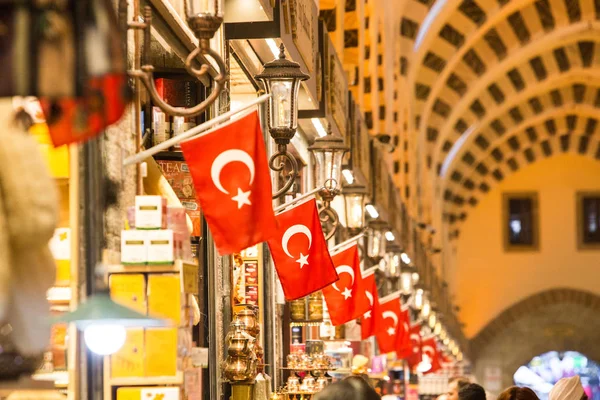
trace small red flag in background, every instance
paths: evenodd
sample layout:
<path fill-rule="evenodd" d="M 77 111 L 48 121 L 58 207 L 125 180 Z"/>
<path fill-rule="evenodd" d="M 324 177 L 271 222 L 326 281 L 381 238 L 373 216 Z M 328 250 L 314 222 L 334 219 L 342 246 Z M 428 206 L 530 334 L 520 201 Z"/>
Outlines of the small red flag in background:
<path fill-rule="evenodd" d="M 398 333 L 402 328 L 400 325 L 401 309 L 400 307 L 399 292 L 397 292 L 380 299 L 379 308 L 382 320 L 383 329 L 376 334 L 376 338 L 379 346 L 380 352 L 382 354 L 388 353 L 396 351 L 397 339 Z"/>
<path fill-rule="evenodd" d="M 410 327 L 410 332 L 411 350 L 411 354 L 407 358 L 408 363 L 411 369 L 415 368 L 422 360 L 421 343 L 421 324 L 417 324 Z"/>
<path fill-rule="evenodd" d="M 401 307 L 400 320 L 398 324 L 397 340 L 396 349 L 397 358 L 408 358 L 411 354 L 410 326 L 410 313 L 408 307 L 404 308 Z"/>
<path fill-rule="evenodd" d="M 277 225 L 272 206 L 272 193 L 270 176 L 263 137 L 259 121 L 258 113 L 254 111 L 241 118 L 222 126 L 211 132 L 181 143 L 183 154 L 193 179 L 197 197 L 214 239 L 217 249 L 221 255 L 234 253 L 264 241 L 277 234 Z"/>
<path fill-rule="evenodd" d="M 279 227 L 275 235 L 269 239 L 268 243 L 277 272 L 282 285 L 285 297 L 288 301 L 300 298 L 322 289 L 338 280 L 338 276 L 328 250 L 318 214 L 316 201 L 314 197 L 283 212 L 276 217 Z"/>
<path fill-rule="evenodd" d="M 126 74 L 114 73 L 88 79 L 84 95 L 80 97 L 66 97 L 57 99 L 39 98 L 45 116 L 51 138 L 55 147 L 67 144 L 82 142 L 95 136 L 110 125 L 118 121 L 122 116 L 131 97 Z"/>
<path fill-rule="evenodd" d="M 428 373 L 433 373 L 441 369 L 441 366 L 439 354 L 437 347 L 437 343 L 434 337 L 429 337 L 428 339 L 422 340 L 422 352 L 423 356 L 427 356 L 431 364 L 431 369 L 425 372 Z"/>
<path fill-rule="evenodd" d="M 366 312 L 364 314 L 361 319 L 361 338 L 364 340 L 376 334 L 378 329 L 381 330 L 384 326 L 379 308 L 379 304 L 377 288 L 375 277 L 375 268 L 372 268 L 362 273 L 363 283 L 366 295 L 370 305 L 370 309 Z"/>
<path fill-rule="evenodd" d="M 354 244 L 349 247 L 345 248 L 331 256 L 337 273 L 340 279 L 331 285 L 324 288 L 323 293 L 328 308 L 331 321 L 334 326 L 340 325 L 358 318 L 368 311 L 371 307 L 365 291 L 361 274 L 360 261 L 357 244 Z"/>

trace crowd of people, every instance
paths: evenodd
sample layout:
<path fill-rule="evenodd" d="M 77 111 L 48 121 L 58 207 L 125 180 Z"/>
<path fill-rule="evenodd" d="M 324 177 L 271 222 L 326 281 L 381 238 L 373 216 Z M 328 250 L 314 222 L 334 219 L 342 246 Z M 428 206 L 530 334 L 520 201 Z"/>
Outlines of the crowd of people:
<path fill-rule="evenodd" d="M 329 386 L 315 396 L 315 400 L 377 400 L 382 399 L 362 376 L 352 376 Z M 471 382 L 465 378 L 459 377 L 451 379 L 448 388 L 448 393 L 440 395 L 437 400 L 492 400 L 481 385 Z M 589 400 L 578 376 L 560 379 L 549 392 L 549 400 Z M 497 400 L 540 400 L 535 392 L 529 388 L 525 387 L 511 386 L 498 395 Z"/>

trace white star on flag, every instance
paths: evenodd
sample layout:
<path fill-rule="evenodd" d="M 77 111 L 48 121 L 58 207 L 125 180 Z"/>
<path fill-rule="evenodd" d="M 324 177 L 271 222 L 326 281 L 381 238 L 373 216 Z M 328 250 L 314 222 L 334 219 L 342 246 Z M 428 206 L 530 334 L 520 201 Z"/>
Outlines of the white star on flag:
<path fill-rule="evenodd" d="M 240 209 L 245 205 L 251 205 L 249 198 L 251 191 L 244 192 L 239 187 L 237 195 L 232 197 L 232 200 L 237 202 L 238 208 L 239 209 Z"/>
<path fill-rule="evenodd" d="M 352 297 L 352 290 L 346 287 L 342 294 L 346 300 L 351 297 Z"/>
<path fill-rule="evenodd" d="M 363 318 L 367 319 L 371 318 L 371 310 L 367 311 L 363 316 Z"/>
<path fill-rule="evenodd" d="M 395 329 L 393 327 L 389 327 L 391 328 L 388 328 L 387 332 L 389 336 L 393 336 L 395 333 Z"/>
<path fill-rule="evenodd" d="M 302 269 L 304 265 L 308 265 L 309 264 L 307 260 L 308 259 L 308 255 L 304 255 L 301 253 L 300 252 L 300 256 L 298 260 L 295 261 L 300 264 L 300 269 Z"/>

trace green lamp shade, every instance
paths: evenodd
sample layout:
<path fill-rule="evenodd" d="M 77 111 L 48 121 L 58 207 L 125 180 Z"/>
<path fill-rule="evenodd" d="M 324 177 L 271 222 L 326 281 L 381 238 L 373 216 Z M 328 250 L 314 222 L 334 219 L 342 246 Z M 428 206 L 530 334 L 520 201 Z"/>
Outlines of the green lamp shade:
<path fill-rule="evenodd" d="M 53 323 L 75 323 L 78 328 L 83 330 L 90 326 L 98 324 L 106 324 L 119 325 L 130 328 L 131 327 L 147 328 L 158 327 L 167 327 L 172 325 L 168 320 L 160 319 L 155 319 L 114 302 L 107 293 L 93 295 L 84 302 L 78 306 L 76 310 L 53 319 Z"/>

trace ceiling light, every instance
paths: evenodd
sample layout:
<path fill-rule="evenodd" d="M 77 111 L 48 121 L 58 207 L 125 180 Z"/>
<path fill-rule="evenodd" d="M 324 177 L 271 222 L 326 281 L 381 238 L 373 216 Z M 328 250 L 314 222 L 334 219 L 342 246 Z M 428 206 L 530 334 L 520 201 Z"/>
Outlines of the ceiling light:
<path fill-rule="evenodd" d="M 387 231 L 385 234 L 386 239 L 391 242 L 395 240 L 395 237 L 392 231 Z"/>
<path fill-rule="evenodd" d="M 347 169 L 343 169 L 345 170 L 342 170 L 342 173 L 346 182 L 351 185 L 354 181 L 354 178 L 351 170 Z"/>
<path fill-rule="evenodd" d="M 327 135 L 327 132 L 320 120 L 319 118 L 311 118 L 311 121 L 316 130 L 318 135 L 321 137 L 323 137 Z"/>
<path fill-rule="evenodd" d="M 265 40 L 270 49 L 274 57 L 277 58 L 279 57 L 280 51 L 279 47 L 273 38 L 269 38 Z"/>
<path fill-rule="evenodd" d="M 367 204 L 366 207 L 365 207 L 371 218 L 375 219 L 379 217 L 379 214 L 376 209 L 372 204 Z"/>

